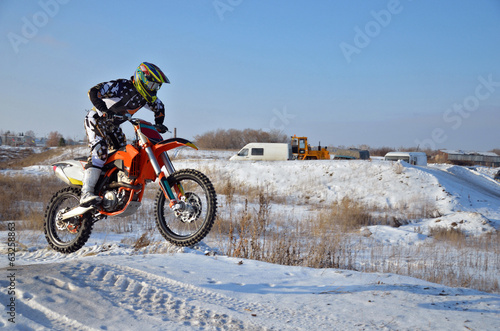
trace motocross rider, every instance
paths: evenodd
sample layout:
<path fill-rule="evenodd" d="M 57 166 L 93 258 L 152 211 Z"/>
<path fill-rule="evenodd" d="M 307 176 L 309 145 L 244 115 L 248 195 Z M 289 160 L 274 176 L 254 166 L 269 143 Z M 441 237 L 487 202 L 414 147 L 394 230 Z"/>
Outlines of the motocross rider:
<path fill-rule="evenodd" d="M 154 64 L 142 62 L 136 70 L 134 75 L 129 79 L 119 79 L 101 83 L 91 88 L 88 93 L 90 99 L 94 106 L 86 115 L 84 125 L 89 142 L 90 154 L 85 168 L 80 205 L 87 206 L 99 204 L 103 198 L 95 195 L 94 188 L 100 176 L 102 168 L 108 157 L 108 149 L 118 149 L 126 145 L 125 136 L 119 125 L 125 121 L 123 117 L 129 117 L 143 107 L 147 108 L 153 111 L 155 115 L 155 127 L 161 133 L 165 133 L 168 129 L 163 125 L 165 109 L 164 105 L 156 96 L 157 92 L 163 83 L 171 83 L 164 73 Z M 115 119 L 115 115 L 122 116 Z"/>

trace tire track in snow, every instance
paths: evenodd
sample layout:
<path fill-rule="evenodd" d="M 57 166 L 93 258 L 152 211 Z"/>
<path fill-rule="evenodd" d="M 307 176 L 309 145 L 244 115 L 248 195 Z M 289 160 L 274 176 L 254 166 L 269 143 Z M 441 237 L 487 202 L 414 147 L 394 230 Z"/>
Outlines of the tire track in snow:
<path fill-rule="evenodd" d="M 463 189 L 475 191 L 478 195 L 485 195 L 497 201 L 500 199 L 500 191 L 497 183 L 475 174 L 471 170 L 461 167 L 455 167 L 457 166 L 446 169 L 442 169 L 430 167 L 419 167 L 418 169 L 424 172 L 428 173 L 437 178 L 437 179 L 445 189 L 453 195 L 460 197 Z"/>
<path fill-rule="evenodd" d="M 69 330 L 80 331 L 78 330 L 87 331 L 96 331 L 99 329 L 92 328 L 85 325 L 79 322 L 64 315 L 62 315 L 32 300 L 25 304 L 35 310 L 37 310 L 45 314 L 50 320 L 50 324 L 48 327 L 52 330 Z"/>
<path fill-rule="evenodd" d="M 334 316 L 323 316 L 319 317 L 313 312 L 309 313 L 304 310 L 298 311 L 287 309 L 279 309 L 274 306 L 252 303 L 231 297 L 205 289 L 127 266 L 111 264 L 96 266 L 82 263 L 71 272 L 87 273 L 82 278 L 87 280 L 101 291 L 109 292 L 110 296 L 124 304 L 132 311 L 143 311 L 148 314 L 165 314 L 169 320 L 178 321 L 204 322 L 204 327 L 210 327 L 235 329 L 267 330 L 267 327 L 280 329 L 289 321 L 293 321 L 296 326 L 299 318 L 305 331 L 311 327 L 330 327 L 338 322 Z M 256 325 L 241 321 L 241 319 L 247 319 L 249 314 L 256 318 Z M 80 271 L 76 271 L 79 267 Z"/>
<path fill-rule="evenodd" d="M 34 294 L 41 290 L 54 292 L 49 294 L 58 300 L 59 308 L 52 307 L 56 311 L 65 313 L 60 315 L 50 314 L 52 303 L 48 302 L 43 296 L 31 295 L 31 308 L 34 314 L 38 311 L 48 319 L 47 325 L 59 325 L 53 329 L 67 330 L 64 323 L 57 316 L 77 318 L 68 322 L 73 328 L 85 330 L 85 325 L 77 323 L 85 321 L 77 316 L 78 312 L 69 310 L 60 310 L 61 305 L 72 304 L 76 302 L 87 307 L 84 302 L 99 302 L 99 306 L 108 305 L 119 314 L 132 315 L 137 320 L 148 319 L 153 323 L 169 322 L 184 327 L 191 327 L 205 329 L 247 329 L 256 330 L 279 329 L 293 321 L 294 329 L 306 330 L 313 326 L 321 326 L 334 325 L 336 321 L 332 316 L 318 316 L 313 311 L 277 308 L 273 305 L 257 304 L 235 298 L 203 288 L 137 269 L 108 263 L 98 265 L 94 262 L 74 261 L 33 265 L 32 276 L 29 280 L 30 292 Z M 101 313 L 97 307 L 88 307 L 95 313 Z M 99 328 L 99 324 L 89 324 L 95 328 Z"/>
<path fill-rule="evenodd" d="M 65 315 L 60 314 L 45 306 L 37 302 L 31 293 L 16 289 L 18 296 L 23 299 L 17 300 L 17 307 L 18 311 L 24 313 L 16 317 L 15 324 L 22 330 L 59 330 L 64 331 L 68 330 L 81 331 L 97 331 L 98 329 L 89 327 Z M 47 282 L 43 277 L 39 277 L 43 282 L 58 287 L 65 286 L 62 281 L 51 278 L 47 278 Z M 5 321 L 3 326 L 11 326 L 14 324 Z"/>
<path fill-rule="evenodd" d="M 127 267 L 110 264 L 98 266 L 80 262 L 79 265 L 61 272 L 69 278 L 78 277 L 84 286 L 91 286 L 93 290 L 103 293 L 111 300 L 117 303 L 130 314 L 136 316 L 163 316 L 163 320 L 179 323 L 186 327 L 191 327 L 227 330 L 239 329 L 244 330 L 267 330 L 266 328 L 240 320 L 234 313 L 234 307 L 227 308 L 221 302 L 233 299 L 226 297 L 215 300 L 218 304 L 206 303 L 208 297 L 213 296 L 217 297 L 217 294 L 203 294 L 203 290 L 192 290 L 188 285 Z M 250 306 L 244 302 L 243 305 Z M 239 313 L 250 313 L 239 311 Z"/>

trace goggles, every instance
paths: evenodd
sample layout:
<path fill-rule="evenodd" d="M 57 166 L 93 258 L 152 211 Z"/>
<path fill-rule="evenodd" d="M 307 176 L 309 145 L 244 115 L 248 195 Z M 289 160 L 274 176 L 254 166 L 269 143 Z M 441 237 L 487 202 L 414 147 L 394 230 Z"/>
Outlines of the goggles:
<path fill-rule="evenodd" d="M 155 82 L 149 81 L 144 77 L 145 78 L 141 79 L 144 85 L 148 90 L 153 91 L 157 91 L 161 87 L 162 83 Z"/>
<path fill-rule="evenodd" d="M 158 91 L 162 84 L 161 83 L 153 82 L 148 82 L 147 84 L 146 82 L 146 86 L 149 90 L 153 91 Z"/>

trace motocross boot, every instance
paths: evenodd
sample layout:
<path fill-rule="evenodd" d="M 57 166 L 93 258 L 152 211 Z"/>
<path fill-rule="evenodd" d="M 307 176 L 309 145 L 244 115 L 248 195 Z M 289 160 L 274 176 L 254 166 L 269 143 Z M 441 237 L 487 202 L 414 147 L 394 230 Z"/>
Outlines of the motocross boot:
<path fill-rule="evenodd" d="M 102 200 L 102 198 L 94 194 L 94 189 L 96 184 L 99 178 L 101 173 L 101 169 L 93 167 L 89 167 L 91 168 L 86 169 L 84 173 L 83 184 L 81 192 L 80 206 L 86 207 L 99 204 Z"/>

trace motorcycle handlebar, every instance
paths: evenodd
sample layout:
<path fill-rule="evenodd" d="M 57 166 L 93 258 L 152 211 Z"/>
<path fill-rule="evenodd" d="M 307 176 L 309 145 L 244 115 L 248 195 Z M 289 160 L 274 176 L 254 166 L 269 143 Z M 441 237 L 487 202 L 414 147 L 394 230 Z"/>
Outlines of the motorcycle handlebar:
<path fill-rule="evenodd" d="M 113 115 L 113 119 L 114 118 L 121 121 L 128 121 L 132 124 L 134 125 L 138 124 L 141 120 L 140 119 L 132 118 L 132 116 L 130 114 L 126 113 L 125 115 L 121 115 L 117 114 Z M 161 133 L 170 132 L 166 126 L 163 126 L 164 130 L 164 132 L 155 124 L 156 125 L 152 125 Z"/>
<path fill-rule="evenodd" d="M 118 120 L 129 121 L 131 120 L 131 115 L 129 114 L 122 115 L 118 114 L 113 114 L 113 118 Z"/>

